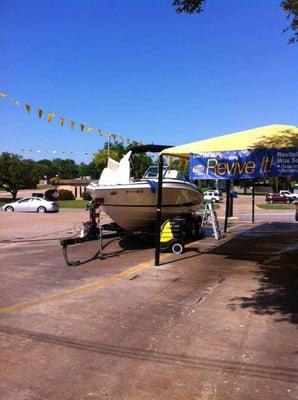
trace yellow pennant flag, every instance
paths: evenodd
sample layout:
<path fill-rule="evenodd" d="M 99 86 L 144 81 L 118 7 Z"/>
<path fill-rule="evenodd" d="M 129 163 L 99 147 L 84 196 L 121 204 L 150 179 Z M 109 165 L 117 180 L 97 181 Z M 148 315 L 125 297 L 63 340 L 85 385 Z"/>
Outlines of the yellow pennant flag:
<path fill-rule="evenodd" d="M 3 98 L 8 96 L 9 95 L 3 92 L 0 92 L 0 97 Z"/>
<path fill-rule="evenodd" d="M 87 127 L 86 130 L 89 134 L 90 133 L 92 132 L 94 128 L 92 127 Z"/>
<path fill-rule="evenodd" d="M 101 129 L 97 129 L 97 133 L 101 136 L 102 136 L 102 130 Z"/>
<path fill-rule="evenodd" d="M 73 131 L 75 125 L 75 121 L 71 120 L 70 122 L 70 126 Z"/>
<path fill-rule="evenodd" d="M 25 105 L 25 109 L 29 115 L 30 112 L 32 107 L 30 106 L 32 105 L 26 104 Z"/>
<path fill-rule="evenodd" d="M 55 115 L 54 113 L 49 112 L 47 115 L 47 119 L 49 123 L 54 119 Z"/>
<path fill-rule="evenodd" d="M 85 125 L 84 124 L 80 124 L 80 131 L 83 132 L 85 128 Z"/>
<path fill-rule="evenodd" d="M 41 118 L 43 114 L 43 110 L 42 109 L 38 109 L 37 111 L 39 119 L 40 118 Z"/>
<path fill-rule="evenodd" d="M 62 128 L 63 125 L 64 127 L 65 119 L 64 117 L 60 117 L 59 120 L 59 122 Z"/>

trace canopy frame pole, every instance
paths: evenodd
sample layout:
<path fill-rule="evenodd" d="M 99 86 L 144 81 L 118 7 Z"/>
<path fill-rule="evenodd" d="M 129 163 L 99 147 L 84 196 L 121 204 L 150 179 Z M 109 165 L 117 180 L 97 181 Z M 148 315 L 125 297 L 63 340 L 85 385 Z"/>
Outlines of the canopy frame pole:
<path fill-rule="evenodd" d="M 162 153 L 159 157 L 158 162 L 158 183 L 157 200 L 156 221 L 156 234 L 155 255 L 155 266 L 159 266 L 160 264 L 160 231 L 161 227 L 162 209 L 162 194 L 163 172 L 163 156 Z"/>
<path fill-rule="evenodd" d="M 255 221 L 255 180 L 253 180 L 252 187 L 252 222 L 254 225 Z"/>
<path fill-rule="evenodd" d="M 230 208 L 230 192 L 231 182 L 232 181 L 228 180 L 226 182 L 226 204 L 225 215 L 224 230 L 225 234 L 227 231 L 228 219 Z"/>

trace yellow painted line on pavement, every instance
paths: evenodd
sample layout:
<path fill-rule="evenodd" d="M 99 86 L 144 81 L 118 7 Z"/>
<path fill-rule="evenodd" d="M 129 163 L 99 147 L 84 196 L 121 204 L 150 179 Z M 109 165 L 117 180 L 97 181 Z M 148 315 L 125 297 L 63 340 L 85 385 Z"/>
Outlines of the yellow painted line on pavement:
<path fill-rule="evenodd" d="M 115 284 L 119 280 L 127 278 L 134 274 L 142 271 L 150 267 L 154 264 L 154 258 L 149 260 L 141 263 L 122 272 L 106 278 L 93 282 L 89 284 L 65 291 L 59 294 L 49 296 L 36 299 L 26 302 L 10 306 L 0 308 L 0 313 L 7 314 L 12 314 L 34 306 L 42 305 L 59 300 L 62 300 L 68 297 L 75 296 L 108 286 Z M 161 260 L 163 261 L 168 258 L 172 254 L 166 254 L 161 256 Z"/>

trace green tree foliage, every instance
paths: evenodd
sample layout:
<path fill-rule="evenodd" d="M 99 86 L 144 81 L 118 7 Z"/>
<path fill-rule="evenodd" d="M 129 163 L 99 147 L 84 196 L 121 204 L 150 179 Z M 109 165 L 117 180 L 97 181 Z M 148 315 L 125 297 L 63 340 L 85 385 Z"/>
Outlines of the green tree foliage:
<path fill-rule="evenodd" d="M 24 160 L 20 157 L 16 155 L 8 153 L 2 153 L 0 156 L 0 187 L 8 192 L 12 194 L 13 199 L 15 199 L 17 195 L 18 190 L 22 189 L 35 187 L 38 181 L 38 177 L 34 169 L 34 161 L 30 160 Z"/>
<path fill-rule="evenodd" d="M 78 166 L 75 162 L 75 161 L 71 159 L 67 159 L 55 158 L 52 162 L 52 167 L 56 177 L 57 174 L 60 179 L 68 179 L 77 178 L 79 175 L 79 170 Z"/>
<path fill-rule="evenodd" d="M 286 13 L 287 17 L 290 21 L 290 23 L 289 27 L 284 30 L 285 31 L 291 30 L 293 34 L 289 39 L 289 43 L 293 43 L 298 42 L 298 0 L 286 0 L 282 1 L 281 6 Z"/>
<path fill-rule="evenodd" d="M 119 162 L 121 159 L 128 151 L 137 146 L 137 142 L 132 142 L 129 146 L 125 147 L 122 143 L 116 142 L 109 145 L 109 152 L 108 149 L 108 143 L 105 143 L 104 148 L 98 152 L 94 155 L 93 162 L 96 166 L 100 172 L 107 166 L 108 155 L 109 153 L 109 157 Z M 145 171 L 149 166 L 153 164 L 152 158 L 144 153 L 138 153 L 133 156 L 131 163 L 133 176 L 138 177 L 142 177 Z"/>
<path fill-rule="evenodd" d="M 291 29 L 292 35 L 287 43 L 293 43 L 298 42 L 298 0 L 283 0 L 280 5 L 287 15 L 287 17 L 290 21 L 289 27 L 283 30 L 285 32 Z M 189 14 L 202 13 L 204 9 L 203 8 L 205 4 L 206 0 L 173 0 L 172 4 L 175 9 L 177 13 L 187 13 Z"/>
<path fill-rule="evenodd" d="M 94 179 L 98 179 L 100 174 L 100 170 L 96 167 L 95 163 L 92 161 L 91 163 L 87 164 L 82 162 L 78 165 L 79 177 L 85 177 L 89 176 Z"/>
<path fill-rule="evenodd" d="M 187 173 L 189 169 L 189 163 L 188 159 L 177 158 L 173 158 L 171 157 L 169 161 L 169 167 L 170 169 L 174 169 L 178 171 L 183 173 Z"/>
<path fill-rule="evenodd" d="M 37 175 L 41 178 L 43 178 L 45 175 L 48 179 L 49 178 L 55 177 L 56 173 L 56 171 L 53 166 L 52 163 L 52 161 L 47 159 L 41 159 L 43 160 L 36 161 L 34 167 Z"/>
<path fill-rule="evenodd" d="M 199 13 L 203 12 L 203 6 L 205 2 L 205 0 L 173 0 L 172 4 L 174 7 L 177 13 L 183 13 L 183 12 L 191 14 L 195 13 Z"/>

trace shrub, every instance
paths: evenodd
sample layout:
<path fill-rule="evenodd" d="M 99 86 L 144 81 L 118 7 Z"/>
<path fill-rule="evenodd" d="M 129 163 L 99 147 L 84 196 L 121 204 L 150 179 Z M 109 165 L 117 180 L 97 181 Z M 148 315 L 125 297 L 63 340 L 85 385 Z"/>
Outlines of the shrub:
<path fill-rule="evenodd" d="M 88 201 L 92 200 L 92 196 L 91 196 L 90 192 L 86 191 L 87 192 L 83 192 L 81 197 L 82 197 L 83 200 L 87 200 Z"/>
<path fill-rule="evenodd" d="M 64 189 L 61 189 L 57 192 L 59 192 L 59 200 L 75 200 L 75 198 L 72 192 L 72 191 Z"/>
<path fill-rule="evenodd" d="M 56 195 L 54 194 L 58 192 L 54 189 L 51 189 L 45 192 L 45 197 L 46 199 L 51 201 L 64 200 L 75 200 L 75 198 L 72 192 L 73 191 L 62 189 L 58 190 L 59 195 L 58 199 Z"/>

